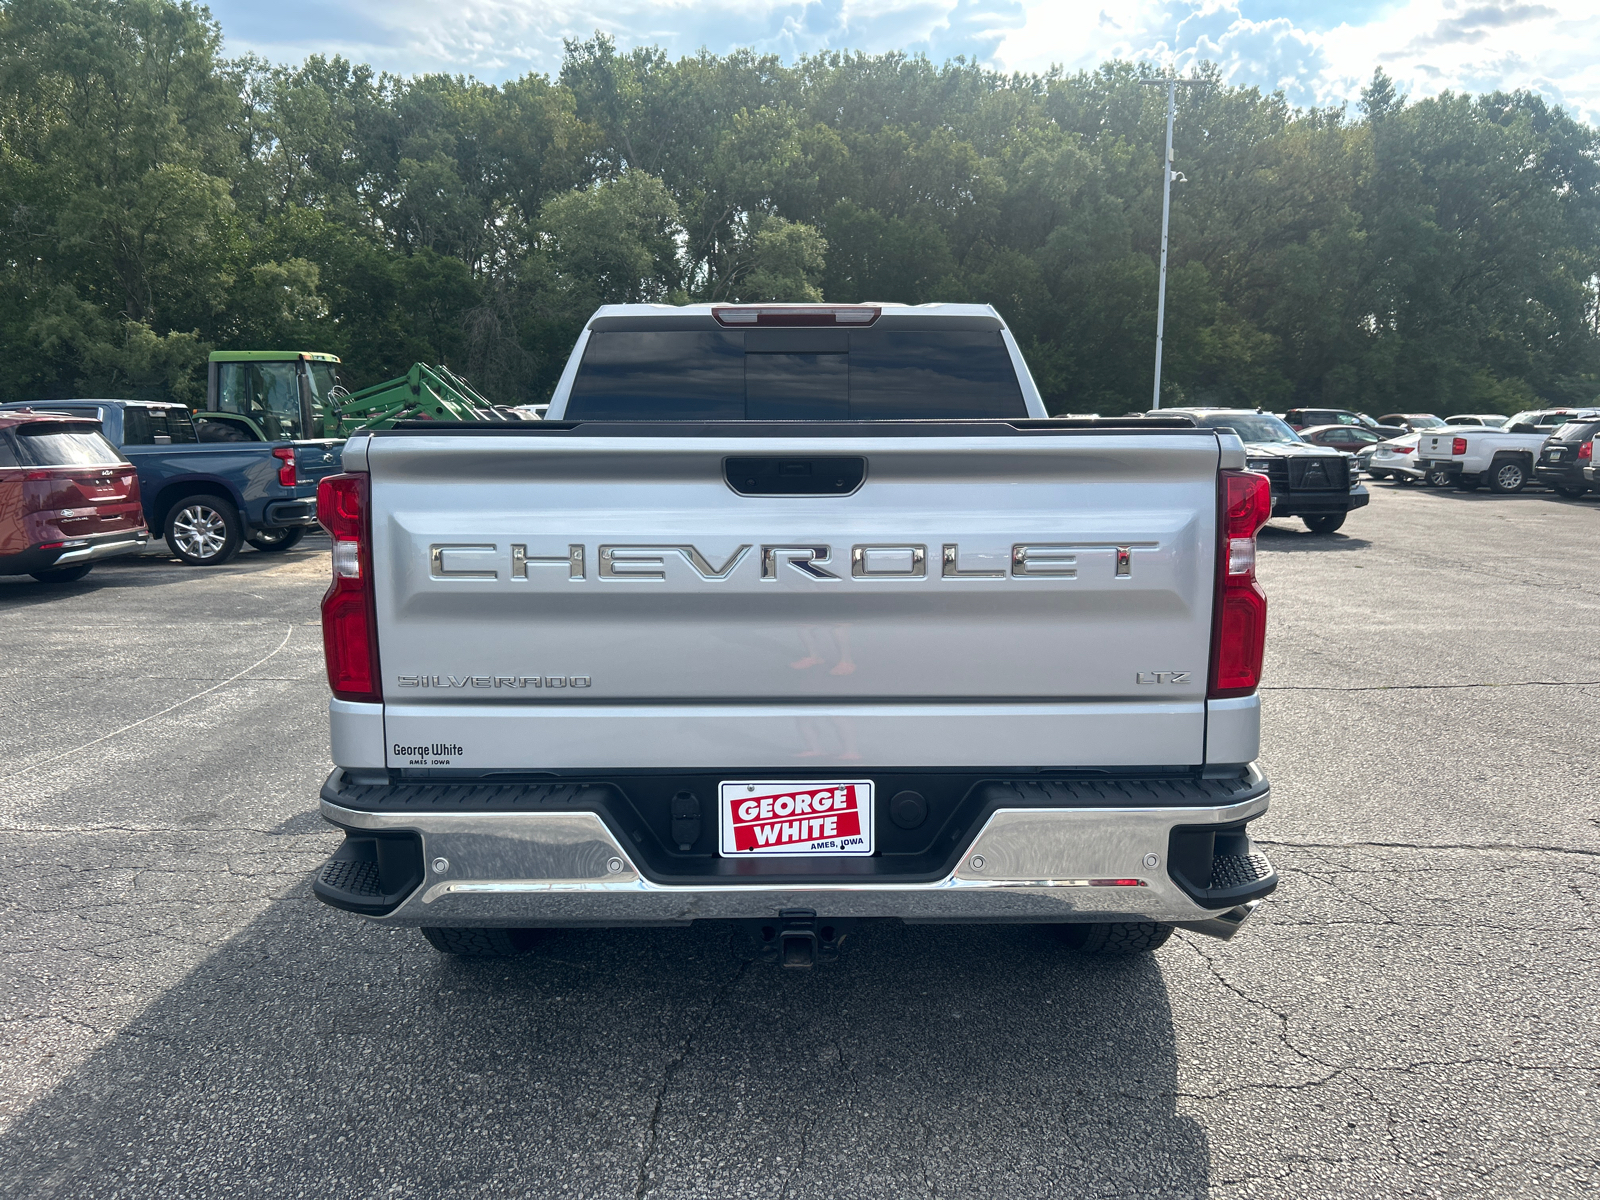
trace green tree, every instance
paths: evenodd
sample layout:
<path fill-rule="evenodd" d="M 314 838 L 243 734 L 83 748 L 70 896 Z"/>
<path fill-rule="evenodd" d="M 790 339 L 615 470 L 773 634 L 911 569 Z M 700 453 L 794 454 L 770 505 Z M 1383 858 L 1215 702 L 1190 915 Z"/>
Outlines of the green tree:
<path fill-rule="evenodd" d="M 206 348 L 299 343 L 339 352 L 352 384 L 390 377 L 421 357 L 467 370 L 498 399 L 532 401 L 548 394 L 583 322 L 599 303 L 646 299 L 992 302 L 1014 328 L 1053 410 L 1124 411 L 1149 404 L 1165 104 L 1150 64 L 1111 62 L 1091 72 L 1003 75 L 969 62 L 830 51 L 789 62 L 748 51 L 671 59 L 657 47 L 619 51 L 605 35 L 569 42 L 558 78 L 531 75 L 497 86 L 448 74 L 398 78 L 334 56 L 292 65 L 219 59 L 220 31 L 204 10 L 178 0 L 0 0 L 0 333 L 12 350 L 0 364 L 0 395 L 10 399 L 94 387 L 190 396 Z M 1174 190 L 1164 393 L 1172 399 L 1271 406 L 1301 402 L 1456 410 L 1595 400 L 1600 383 L 1600 149 L 1595 130 L 1527 92 L 1408 101 L 1379 69 L 1354 109 L 1296 109 L 1280 94 L 1227 86 L 1214 66 L 1200 68 L 1209 86 L 1182 94 L 1175 135 L 1184 182 Z"/>

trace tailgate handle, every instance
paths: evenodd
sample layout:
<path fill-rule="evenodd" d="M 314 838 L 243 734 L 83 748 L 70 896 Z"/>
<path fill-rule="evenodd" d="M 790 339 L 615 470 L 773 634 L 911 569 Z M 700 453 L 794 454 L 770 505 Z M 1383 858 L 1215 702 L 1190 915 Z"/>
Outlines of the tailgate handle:
<path fill-rule="evenodd" d="M 744 496 L 823 495 L 850 495 L 860 487 L 866 475 L 866 460 L 862 457 L 838 456 L 808 456 L 775 458 L 731 457 L 724 460 L 724 479 L 733 491 Z"/>

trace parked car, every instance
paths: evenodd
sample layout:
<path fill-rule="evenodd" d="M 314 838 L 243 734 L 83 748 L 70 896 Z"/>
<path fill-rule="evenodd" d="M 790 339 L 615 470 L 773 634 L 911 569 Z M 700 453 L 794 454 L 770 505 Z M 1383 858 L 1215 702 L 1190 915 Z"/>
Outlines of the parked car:
<path fill-rule="evenodd" d="M 1527 410 L 1509 418 L 1503 428 L 1509 431 L 1520 433 L 1532 433 L 1537 432 L 1550 433 L 1568 422 L 1590 417 L 1600 418 L 1600 409 L 1588 408 L 1556 408 L 1543 410 Z"/>
<path fill-rule="evenodd" d="M 1336 409 L 1291 409 L 1282 414 L 1282 420 L 1298 432 L 1304 429 L 1328 425 L 1367 425 L 1374 424 L 1370 418 L 1364 419 L 1361 415 L 1350 410 Z"/>
<path fill-rule="evenodd" d="M 173 555 L 192 565 L 217 565 L 230 559 L 246 541 L 261 551 L 284 551 L 295 545 L 316 522 L 315 499 L 318 480 L 340 470 L 340 443 L 327 441 L 277 442 L 250 441 L 246 426 L 236 422 L 226 425 L 229 441 L 209 441 L 200 433 L 215 414 L 208 414 L 198 430 L 187 407 L 168 403 L 107 399 L 51 401 L 49 411 L 97 419 L 106 438 L 138 469 L 148 528 L 162 532 Z"/>
<path fill-rule="evenodd" d="M 1381 424 L 1368 414 L 1341 409 L 1291 409 L 1280 417 L 1297 432 L 1325 425 L 1335 425 L 1363 427 L 1386 437 L 1406 433 L 1406 427 L 1401 425 L 1389 426 Z"/>
<path fill-rule="evenodd" d="M 1569 498 L 1580 498 L 1590 489 L 1591 483 L 1584 471 L 1593 463 L 1593 438 L 1600 429 L 1600 418 L 1569 422 L 1557 428 L 1545 442 L 1534 468 L 1534 479 L 1549 486 L 1559 494 Z"/>
<path fill-rule="evenodd" d="M 1396 427 L 1414 432 L 1445 427 L 1445 421 L 1433 414 L 1407 414 L 1391 413 L 1377 418 L 1381 426 Z"/>
<path fill-rule="evenodd" d="M 1496 428 L 1503 427 L 1509 419 L 1503 414 L 1454 414 L 1444 418 L 1446 425 L 1453 425 L 1486 426 Z"/>
<path fill-rule="evenodd" d="M 1424 477 L 1424 472 L 1417 468 L 1415 455 L 1420 434 L 1413 433 L 1379 443 L 1368 452 L 1363 468 L 1375 479 L 1391 479 L 1400 484 L 1409 484 Z"/>
<path fill-rule="evenodd" d="M 100 432 L 95 421 L 18 408 L 0 412 L 0 575 L 28 574 L 46 583 L 71 582 L 87 575 L 96 561 L 140 551 L 149 541 L 136 470 Z"/>
<path fill-rule="evenodd" d="M 1371 495 L 1359 481 L 1353 457 L 1329 447 L 1305 442 L 1279 418 L 1271 414 L 1247 410 L 1184 408 L 1153 410 L 1148 416 L 1186 415 L 1204 428 L 1231 428 L 1245 444 L 1250 469 L 1267 475 L 1272 485 L 1272 517 L 1299 516 L 1313 533 L 1331 533 L 1341 527 L 1349 511 L 1369 504 Z"/>
<path fill-rule="evenodd" d="M 1340 425 L 1326 425 L 1297 430 L 1300 437 L 1309 444 L 1327 446 L 1356 456 L 1358 466 L 1365 467 L 1363 456 L 1375 446 L 1387 439 L 1387 435 L 1377 430 L 1362 426 Z"/>

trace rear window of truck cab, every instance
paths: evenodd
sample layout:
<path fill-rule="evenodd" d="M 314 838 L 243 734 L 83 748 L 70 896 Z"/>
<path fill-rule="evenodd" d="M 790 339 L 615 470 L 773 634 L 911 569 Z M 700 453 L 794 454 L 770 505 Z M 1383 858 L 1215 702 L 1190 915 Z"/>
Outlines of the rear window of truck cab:
<path fill-rule="evenodd" d="M 998 330 L 879 327 L 864 329 L 811 328 L 707 329 L 598 329 L 591 333 L 572 387 L 565 415 L 568 420 L 640 420 L 644 421 L 953 419 L 1026 418 L 1027 409 L 1008 350 Z"/>
<path fill-rule="evenodd" d="M 123 445 L 193 444 L 198 440 L 188 409 L 177 406 L 161 406 L 127 405 L 123 411 Z"/>

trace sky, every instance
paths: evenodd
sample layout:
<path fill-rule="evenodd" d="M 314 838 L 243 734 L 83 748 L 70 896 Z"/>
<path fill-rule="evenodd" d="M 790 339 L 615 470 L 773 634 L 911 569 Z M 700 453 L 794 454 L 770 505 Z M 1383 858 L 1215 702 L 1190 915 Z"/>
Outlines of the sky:
<path fill-rule="evenodd" d="M 1216 62 L 1230 84 L 1283 90 L 1296 105 L 1351 102 L 1379 65 L 1413 98 L 1445 91 L 1535 90 L 1589 123 L 1600 123 L 1600 0 L 1096 0 L 455 0 L 274 0 L 210 0 L 233 54 L 252 51 L 274 61 L 296 62 L 313 53 L 337 54 L 403 75 L 444 70 L 496 83 L 532 71 L 554 75 L 560 68 L 563 40 L 605 31 L 621 46 L 659 45 L 675 58 L 705 48 L 720 54 L 743 46 L 785 57 L 828 49 L 921 52 L 938 62 L 960 55 L 1009 72 L 1091 68 L 1109 58 L 1146 59 L 1184 71 L 1200 60 Z"/>

